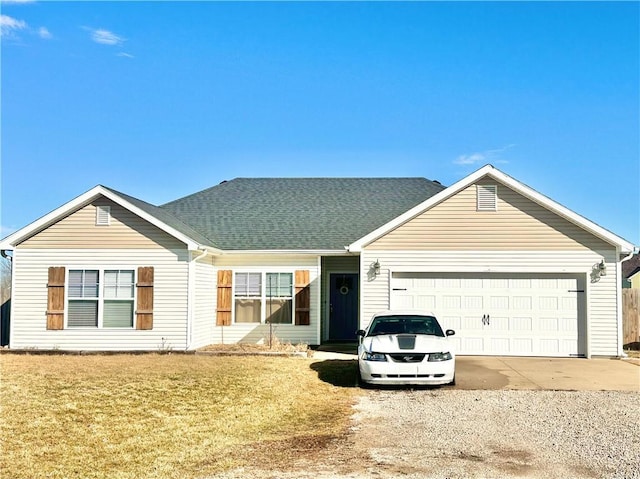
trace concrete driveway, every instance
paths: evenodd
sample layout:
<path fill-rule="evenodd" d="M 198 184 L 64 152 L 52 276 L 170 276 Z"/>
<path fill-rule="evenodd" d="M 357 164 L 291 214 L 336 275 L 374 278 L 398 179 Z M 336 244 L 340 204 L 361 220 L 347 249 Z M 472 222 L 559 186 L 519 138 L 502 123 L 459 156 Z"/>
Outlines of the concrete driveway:
<path fill-rule="evenodd" d="M 574 390 L 585 391 L 589 390 L 634 391 L 640 392 L 640 366 L 629 361 L 613 359 L 547 358 L 496 357 L 477 356 L 457 356 L 456 361 L 456 389 L 481 390 L 507 389 L 514 390 Z"/>
<path fill-rule="evenodd" d="M 640 360 L 565 358 L 539 358 L 476 356 L 458 356 L 456 368 L 456 389 L 469 390 L 520 390 L 611 391 L 633 391 L 640 392 Z M 357 357 L 351 350 L 342 350 L 328 351 L 314 351 L 313 360 L 334 360 L 339 359 L 356 361 Z"/>

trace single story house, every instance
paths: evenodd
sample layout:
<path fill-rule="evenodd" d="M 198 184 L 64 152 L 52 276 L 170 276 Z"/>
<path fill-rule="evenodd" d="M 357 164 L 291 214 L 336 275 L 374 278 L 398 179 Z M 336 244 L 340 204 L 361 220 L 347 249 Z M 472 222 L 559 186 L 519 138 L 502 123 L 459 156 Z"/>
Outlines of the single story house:
<path fill-rule="evenodd" d="M 210 344 L 265 341 L 271 330 L 279 340 L 316 345 L 332 341 L 355 341 L 355 330 L 365 326 L 374 312 L 391 308 L 419 308 L 433 311 L 448 328 L 454 329 L 458 354 L 575 357 L 622 355 L 621 261 L 633 253 L 634 245 L 546 197 L 489 164 L 448 187 L 423 178 L 238 178 L 158 207 L 104 186 L 97 186 L 0 241 L 1 253 L 12 256 L 13 269 L 10 336 L 11 349 L 106 350 L 193 350 Z"/>

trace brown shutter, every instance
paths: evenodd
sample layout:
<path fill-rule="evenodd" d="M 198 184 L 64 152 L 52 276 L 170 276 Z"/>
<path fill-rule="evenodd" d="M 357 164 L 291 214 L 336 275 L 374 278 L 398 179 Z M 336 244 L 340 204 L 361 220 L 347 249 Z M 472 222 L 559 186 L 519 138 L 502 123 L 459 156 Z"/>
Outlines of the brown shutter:
<path fill-rule="evenodd" d="M 309 276 L 309 270 L 297 270 L 295 273 L 295 325 L 310 325 L 310 299 Z"/>
<path fill-rule="evenodd" d="M 65 282 L 65 267 L 49 267 L 48 272 L 48 281 L 47 286 L 48 290 L 47 317 L 47 330 L 62 330 L 64 326 Z"/>
<path fill-rule="evenodd" d="M 226 326 L 231 325 L 232 303 L 232 270 L 219 270 L 217 276 L 217 311 L 216 326 Z"/>
<path fill-rule="evenodd" d="M 138 278 L 136 286 L 137 292 L 136 327 L 139 330 L 153 330 L 154 281 L 154 267 L 138 267 Z"/>

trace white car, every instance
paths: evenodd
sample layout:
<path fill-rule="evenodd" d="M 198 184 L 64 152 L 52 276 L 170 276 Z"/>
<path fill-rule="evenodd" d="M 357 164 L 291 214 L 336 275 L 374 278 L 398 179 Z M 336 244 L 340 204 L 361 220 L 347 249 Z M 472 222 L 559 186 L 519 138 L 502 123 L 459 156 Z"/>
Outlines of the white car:
<path fill-rule="evenodd" d="M 375 314 L 367 328 L 357 332 L 359 338 L 358 355 L 359 377 L 362 383 L 375 384 L 434 385 L 455 384 L 455 353 L 448 337 L 456 333 L 452 330 L 443 331 L 437 319 L 432 313 L 417 311 L 386 311 Z"/>

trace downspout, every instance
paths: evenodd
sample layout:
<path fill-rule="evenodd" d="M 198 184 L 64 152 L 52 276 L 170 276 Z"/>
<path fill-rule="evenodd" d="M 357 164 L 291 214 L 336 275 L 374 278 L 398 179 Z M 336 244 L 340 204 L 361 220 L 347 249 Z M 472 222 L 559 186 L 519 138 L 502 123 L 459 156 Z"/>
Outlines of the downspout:
<path fill-rule="evenodd" d="M 188 297 L 187 326 L 186 330 L 187 340 L 185 350 L 190 350 L 192 342 L 192 336 L 195 306 L 194 304 L 195 298 L 195 269 L 197 260 L 207 255 L 207 250 L 199 248 L 195 251 L 201 251 L 201 254 L 195 257 L 192 257 L 189 263 L 188 274 Z"/>
<path fill-rule="evenodd" d="M 634 247 L 630 253 L 617 264 L 616 270 L 616 274 L 618 282 L 618 287 L 617 289 L 619 292 L 617 300 L 618 318 L 618 357 L 624 358 L 628 356 L 624 353 L 623 344 L 623 325 L 622 294 L 622 263 L 630 259 L 638 252 L 638 248 Z"/>
<path fill-rule="evenodd" d="M 13 253 L 13 250 L 8 250 L 2 249 L 0 252 L 1 256 L 9 261 L 9 296 L 8 300 L 12 300 L 11 299 L 14 289 L 14 285 L 13 262 L 13 254 L 11 256 L 7 254 L 7 251 L 11 251 Z M 5 337 L 7 347 L 10 347 L 11 343 L 11 335 L 12 337 L 11 328 L 11 322 L 9 319 L 8 335 L 7 339 Z M 10 307 L 9 314 L 9 318 L 12 316 L 13 302 L 11 302 Z"/>

